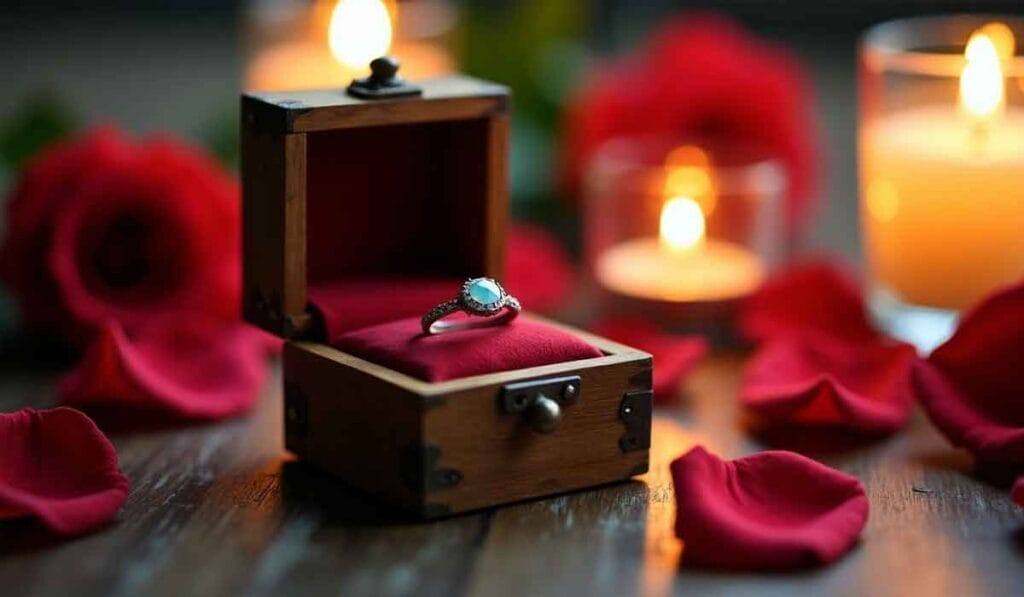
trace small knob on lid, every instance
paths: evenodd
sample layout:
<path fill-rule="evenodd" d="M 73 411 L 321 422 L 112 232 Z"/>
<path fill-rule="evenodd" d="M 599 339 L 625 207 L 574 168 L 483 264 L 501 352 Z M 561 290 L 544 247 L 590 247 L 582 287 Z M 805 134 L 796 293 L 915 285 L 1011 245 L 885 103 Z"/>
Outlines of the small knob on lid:
<path fill-rule="evenodd" d="M 397 74 L 401 64 L 396 58 L 389 56 L 382 56 L 370 61 L 371 73 L 367 78 L 356 79 L 348 86 L 347 91 L 350 95 L 363 99 L 379 99 L 418 95 L 422 94 L 421 88 L 406 81 Z"/>
<path fill-rule="evenodd" d="M 371 75 L 370 80 L 379 85 L 388 85 L 394 83 L 401 63 L 395 58 L 390 56 L 383 56 L 375 59 L 370 62 Z"/>

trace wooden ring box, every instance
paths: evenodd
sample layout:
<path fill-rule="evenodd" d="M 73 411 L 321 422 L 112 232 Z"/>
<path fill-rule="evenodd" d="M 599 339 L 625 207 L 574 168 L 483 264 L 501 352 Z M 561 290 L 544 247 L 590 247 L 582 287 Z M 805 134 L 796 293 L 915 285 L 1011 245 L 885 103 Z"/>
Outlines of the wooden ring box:
<path fill-rule="evenodd" d="M 430 518 L 627 479 L 647 471 L 650 436 L 652 360 L 649 354 L 561 325 L 599 349 L 605 356 L 429 383 L 330 347 L 307 304 L 308 283 L 324 279 L 381 275 L 409 277 L 445 275 L 456 279 L 484 275 L 500 279 L 507 208 L 508 89 L 459 75 L 418 83 L 423 94 L 360 100 L 342 89 L 250 94 L 242 96 L 242 174 L 244 205 L 244 312 L 246 320 L 286 339 L 283 356 L 286 448 L 302 460 L 337 476 L 348 484 L 421 517 Z M 338 213 L 339 232 L 328 239 L 307 239 L 312 214 Z M 372 231 L 355 235 L 353 226 Z M 346 214 L 359 214 L 348 224 Z"/>

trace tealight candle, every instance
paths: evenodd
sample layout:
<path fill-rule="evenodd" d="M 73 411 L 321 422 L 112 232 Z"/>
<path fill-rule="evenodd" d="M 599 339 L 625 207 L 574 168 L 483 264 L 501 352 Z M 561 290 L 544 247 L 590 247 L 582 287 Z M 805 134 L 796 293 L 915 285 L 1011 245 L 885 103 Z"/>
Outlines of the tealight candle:
<path fill-rule="evenodd" d="M 876 311 L 896 303 L 903 312 L 915 309 L 958 311 L 973 304 L 995 288 L 1024 276 L 1024 109 L 1020 105 L 1020 90 L 1006 84 L 1007 72 L 1015 68 L 1013 31 L 1004 24 L 957 17 L 910 20 L 882 25 L 867 36 L 863 54 L 862 85 L 864 89 L 860 139 L 862 214 L 865 246 L 876 293 Z M 936 52 L 933 48 L 954 48 L 958 36 L 968 39 L 959 52 Z M 935 339 L 917 341 L 923 349 L 941 339 L 949 330 L 935 330 Z M 882 312 L 878 318 L 901 324 L 909 319 Z M 898 46 L 912 41 L 927 50 Z"/>
<path fill-rule="evenodd" d="M 661 212 L 659 237 L 633 239 L 610 248 L 598 258 L 595 269 L 596 279 L 609 290 L 628 296 L 677 302 L 722 301 L 744 296 L 756 289 L 763 277 L 763 265 L 754 253 L 734 243 L 706 239 L 705 218 L 698 203 L 690 197 L 674 197 L 666 202 Z"/>
<path fill-rule="evenodd" d="M 585 253 L 597 301 L 601 309 L 617 315 L 639 316 L 668 328 L 701 332 L 728 342 L 731 313 L 736 301 L 756 291 L 769 270 L 784 260 L 787 247 L 783 211 L 786 181 L 780 163 L 761 150 L 713 139 L 678 139 L 663 137 L 641 137 L 612 141 L 598 153 L 588 172 L 584 218 Z"/>

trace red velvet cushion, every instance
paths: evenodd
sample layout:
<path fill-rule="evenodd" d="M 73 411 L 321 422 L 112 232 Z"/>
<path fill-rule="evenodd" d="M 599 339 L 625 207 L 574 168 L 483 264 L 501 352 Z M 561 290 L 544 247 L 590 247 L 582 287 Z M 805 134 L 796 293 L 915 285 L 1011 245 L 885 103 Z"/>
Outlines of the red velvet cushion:
<path fill-rule="evenodd" d="M 426 381 L 436 382 L 483 374 L 552 364 L 602 356 L 602 352 L 574 335 L 549 325 L 521 318 L 508 325 L 485 327 L 424 336 L 421 330 L 419 317 L 411 317 L 342 334 L 331 343 L 342 351 Z"/>
<path fill-rule="evenodd" d="M 333 343 L 341 335 L 350 331 L 407 317 L 421 316 L 437 304 L 454 298 L 463 283 L 460 279 L 422 279 L 412 280 L 401 278 L 367 278 L 311 284 L 308 291 L 308 302 L 322 316 L 328 343 Z"/>

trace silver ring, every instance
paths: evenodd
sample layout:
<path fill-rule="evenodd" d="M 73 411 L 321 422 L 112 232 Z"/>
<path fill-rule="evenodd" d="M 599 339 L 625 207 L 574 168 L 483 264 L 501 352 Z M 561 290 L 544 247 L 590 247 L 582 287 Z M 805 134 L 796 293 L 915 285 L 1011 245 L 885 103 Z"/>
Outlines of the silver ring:
<path fill-rule="evenodd" d="M 440 304 L 431 309 L 421 320 L 422 331 L 426 334 L 433 334 L 455 330 L 507 324 L 517 317 L 522 309 L 518 300 L 506 292 L 504 288 L 496 280 L 486 277 L 470 278 L 465 282 L 456 298 Z M 475 316 L 488 318 L 483 320 L 473 321 L 445 322 L 439 320 L 459 311 Z"/>

